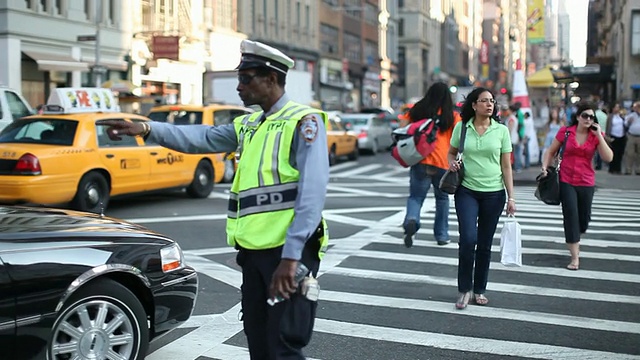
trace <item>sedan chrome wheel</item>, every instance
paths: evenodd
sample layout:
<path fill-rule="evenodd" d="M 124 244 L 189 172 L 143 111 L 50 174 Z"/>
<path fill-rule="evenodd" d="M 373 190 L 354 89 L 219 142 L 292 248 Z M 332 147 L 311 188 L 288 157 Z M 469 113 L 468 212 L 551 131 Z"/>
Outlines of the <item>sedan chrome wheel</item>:
<path fill-rule="evenodd" d="M 48 344 L 47 360 L 133 360 L 144 359 L 148 345 L 149 337 L 148 316 L 143 305 L 138 297 L 125 286 L 113 280 L 105 278 L 92 280 L 75 291 L 58 314 L 51 331 L 51 337 Z"/>
<path fill-rule="evenodd" d="M 53 335 L 52 354 L 54 359 L 130 359 L 132 354 L 136 352 L 134 329 L 138 327 L 132 323 L 130 309 L 125 310 L 109 302 L 100 300 L 80 304 L 70 309 L 58 324 Z"/>

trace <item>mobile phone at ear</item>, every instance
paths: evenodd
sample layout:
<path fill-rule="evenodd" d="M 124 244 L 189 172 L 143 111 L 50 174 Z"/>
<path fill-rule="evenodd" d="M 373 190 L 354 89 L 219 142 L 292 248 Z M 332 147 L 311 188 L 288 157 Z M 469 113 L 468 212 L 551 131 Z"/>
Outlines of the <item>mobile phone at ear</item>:
<path fill-rule="evenodd" d="M 597 126 L 593 125 L 592 125 L 588 128 L 591 130 L 596 131 L 598 130 Z"/>

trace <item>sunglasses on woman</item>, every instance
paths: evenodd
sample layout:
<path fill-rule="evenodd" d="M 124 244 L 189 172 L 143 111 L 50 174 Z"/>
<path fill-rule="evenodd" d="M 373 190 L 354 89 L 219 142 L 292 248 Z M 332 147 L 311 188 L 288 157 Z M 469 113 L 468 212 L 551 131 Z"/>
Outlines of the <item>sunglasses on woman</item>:
<path fill-rule="evenodd" d="M 595 121 L 596 118 L 595 115 L 590 114 L 586 113 L 582 113 L 581 112 L 580 117 L 586 120 L 589 119 L 593 121 Z"/>

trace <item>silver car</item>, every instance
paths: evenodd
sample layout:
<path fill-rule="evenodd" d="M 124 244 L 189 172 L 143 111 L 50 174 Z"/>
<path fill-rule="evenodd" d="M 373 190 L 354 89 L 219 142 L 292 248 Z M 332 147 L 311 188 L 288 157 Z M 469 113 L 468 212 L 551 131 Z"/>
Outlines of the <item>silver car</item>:
<path fill-rule="evenodd" d="M 392 144 L 392 129 L 388 121 L 385 121 L 384 114 L 353 114 L 343 113 L 341 116 L 341 121 L 345 128 L 354 132 L 358 138 L 358 149 L 367 151 L 374 154 L 380 151 L 386 151 Z"/>

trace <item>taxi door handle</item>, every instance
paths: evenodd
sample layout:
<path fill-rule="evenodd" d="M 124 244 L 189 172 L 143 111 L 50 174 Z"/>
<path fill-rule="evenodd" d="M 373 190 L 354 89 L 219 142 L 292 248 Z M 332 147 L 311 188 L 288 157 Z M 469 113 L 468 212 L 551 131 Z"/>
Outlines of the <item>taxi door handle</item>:
<path fill-rule="evenodd" d="M 114 158 L 114 155 L 112 154 L 106 154 L 106 157 L 109 158 Z"/>
<path fill-rule="evenodd" d="M 150 152 L 150 155 L 154 156 L 159 154 L 156 152 Z"/>

